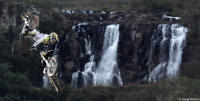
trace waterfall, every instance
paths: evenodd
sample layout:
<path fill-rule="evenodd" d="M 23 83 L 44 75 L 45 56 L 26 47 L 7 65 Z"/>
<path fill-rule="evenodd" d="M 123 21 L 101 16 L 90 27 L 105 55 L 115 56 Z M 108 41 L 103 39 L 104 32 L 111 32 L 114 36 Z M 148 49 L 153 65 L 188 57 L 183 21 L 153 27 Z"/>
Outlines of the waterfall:
<path fill-rule="evenodd" d="M 119 85 L 123 85 L 123 83 L 121 79 L 120 72 L 117 65 L 117 50 L 119 38 L 119 24 L 115 24 L 111 25 L 108 25 L 104 34 L 104 38 L 103 47 L 101 58 L 98 63 L 98 65 L 97 66 L 95 60 L 94 62 L 95 54 L 92 54 L 91 43 L 90 37 L 88 35 L 88 38 L 84 39 L 86 54 L 91 56 L 90 57 L 89 61 L 84 65 L 84 71 L 80 72 L 78 69 L 78 71 L 73 73 L 72 76 L 72 80 L 71 85 L 76 88 L 81 86 L 78 85 L 88 86 L 91 85 L 96 86 L 100 85 L 105 86 Z M 80 79 L 81 76 L 81 81 Z"/>
<path fill-rule="evenodd" d="M 89 63 L 86 63 L 84 67 L 84 71 L 81 72 L 79 69 L 78 71 L 73 73 L 72 76 L 72 80 L 71 85 L 75 88 L 77 88 L 83 85 L 83 86 L 92 85 L 93 83 L 93 73 L 92 69 L 95 65 L 94 59 L 94 55 L 91 55 L 92 54 L 91 43 L 90 37 L 91 36 L 87 35 L 87 38 L 81 37 L 81 39 L 83 39 L 84 46 L 85 50 L 84 55 L 83 52 L 81 52 L 81 57 L 85 57 L 83 56 L 86 55 L 90 55 L 90 58 L 88 62 Z M 75 33 L 80 34 L 83 32 L 86 33 L 86 31 L 80 26 L 85 26 L 88 24 L 86 23 L 80 23 L 77 25 L 72 27 L 74 28 L 71 28 L 78 31 Z M 80 82 L 80 76 L 81 78 L 82 76 L 81 80 L 82 79 Z M 82 84 L 79 83 L 81 82 Z M 81 50 L 83 50 L 82 48 Z"/>
<path fill-rule="evenodd" d="M 165 68 L 167 64 L 167 59 L 166 55 L 167 51 L 166 53 L 167 43 L 168 38 L 167 36 L 167 32 L 169 32 L 169 25 L 165 24 L 160 24 L 158 27 L 158 31 L 161 30 L 162 38 L 162 39 L 159 44 L 160 49 L 159 58 L 159 62 L 158 66 L 156 66 L 154 70 L 149 74 L 149 81 L 157 81 L 155 80 L 159 79 L 164 76 L 165 70 Z M 150 56 L 152 60 L 152 56 L 150 54 Z M 156 36 L 158 36 L 157 33 Z M 152 44 L 154 44 L 153 42 Z"/>
<path fill-rule="evenodd" d="M 50 86 L 50 82 L 48 78 L 49 77 L 44 76 L 42 77 L 43 79 L 43 86 L 44 88 L 48 88 Z"/>
<path fill-rule="evenodd" d="M 84 69 L 83 73 L 82 71 L 81 73 L 78 69 L 78 71 L 73 73 L 72 76 L 72 80 L 71 85 L 75 88 L 81 87 L 79 85 L 79 75 L 80 77 L 79 73 L 83 74 L 81 75 L 83 79 L 83 85 L 86 86 L 94 84 L 93 82 L 93 78 L 94 72 L 93 73 L 92 69 L 95 65 L 94 59 L 94 55 L 91 55 L 90 60 L 89 62 L 85 64 Z"/>
<path fill-rule="evenodd" d="M 117 50 L 119 38 L 119 26 L 118 24 L 116 25 L 111 25 L 107 26 L 104 37 L 103 49 L 103 53 L 100 62 L 99 62 L 97 70 L 95 71 L 95 75 L 94 79 L 95 81 L 95 85 L 100 85 L 107 86 L 114 85 L 114 81 L 112 80 L 116 80 L 117 85 L 123 85 L 121 78 L 120 73 L 118 69 L 117 62 Z"/>
<path fill-rule="evenodd" d="M 89 36 L 88 34 L 88 39 L 84 39 L 85 45 L 86 54 L 90 55 L 91 53 L 91 41 Z"/>
<path fill-rule="evenodd" d="M 76 71 L 78 72 L 74 72 L 72 75 L 72 79 L 71 84 L 74 88 L 78 88 L 78 75 L 80 71 Z"/>
<path fill-rule="evenodd" d="M 182 61 L 182 55 L 185 44 L 186 39 L 186 35 L 188 31 L 188 29 L 178 24 L 173 24 L 171 27 L 172 34 L 171 35 L 170 45 L 169 56 L 169 60 L 167 68 L 167 76 L 168 78 L 172 78 L 177 76 L 177 73 L 179 70 L 180 65 Z"/>
<path fill-rule="evenodd" d="M 89 62 L 85 64 L 84 69 L 83 73 L 82 71 L 81 73 L 79 70 L 76 72 L 72 74 L 72 80 L 71 84 L 74 88 L 78 88 L 79 86 L 79 78 L 78 80 L 79 76 L 79 74 L 80 72 L 83 80 L 83 82 L 82 80 L 84 86 L 92 85 L 93 83 L 93 73 L 92 69 L 95 65 L 94 59 L 94 55 L 93 54 L 92 56 L 91 54 L 92 50 L 91 49 L 91 41 L 89 36 L 88 34 L 88 38 L 85 38 L 84 41 L 85 48 L 86 52 L 85 53 L 86 55 L 90 55 L 90 56 Z"/>
<path fill-rule="evenodd" d="M 93 54 L 90 58 L 90 61 L 89 62 L 85 64 L 85 69 L 82 73 L 83 76 L 84 86 L 90 85 L 94 84 L 94 80 L 93 79 L 94 73 L 92 69 L 95 65 L 94 59 L 94 55 Z"/>
<path fill-rule="evenodd" d="M 159 64 L 150 72 L 149 76 L 148 81 L 153 81 L 155 82 L 160 79 L 164 77 L 168 78 L 169 79 L 176 77 L 178 74 L 179 68 L 182 61 L 182 56 L 184 45 L 185 40 L 186 42 L 186 36 L 188 31 L 187 28 L 183 27 L 182 25 L 176 24 L 169 25 L 167 24 L 160 24 L 157 31 L 161 30 L 162 35 L 162 39 L 159 44 L 160 49 L 159 58 Z M 152 59 L 154 48 L 152 48 L 152 46 L 156 46 L 154 44 L 155 40 L 152 40 L 150 54 L 149 61 L 151 60 L 152 62 Z M 156 42 L 158 42 L 157 40 Z M 169 54 L 168 52 L 169 50 Z"/>

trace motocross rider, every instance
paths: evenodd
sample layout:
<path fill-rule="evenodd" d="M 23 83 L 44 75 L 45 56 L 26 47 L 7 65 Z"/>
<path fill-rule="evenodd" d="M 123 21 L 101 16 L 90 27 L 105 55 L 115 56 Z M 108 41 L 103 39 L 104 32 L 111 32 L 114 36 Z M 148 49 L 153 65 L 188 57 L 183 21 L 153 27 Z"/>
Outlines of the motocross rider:
<path fill-rule="evenodd" d="M 34 43 L 32 47 L 33 49 L 37 49 L 35 48 L 41 43 L 43 43 L 48 46 L 49 45 L 51 45 L 57 43 L 59 41 L 58 36 L 55 32 L 50 33 L 50 35 L 42 33 L 41 33 L 35 29 L 30 29 L 30 24 L 29 26 L 30 21 L 29 17 L 26 15 L 22 16 L 21 16 L 25 23 L 24 22 L 24 26 L 22 30 L 22 35 L 27 36 L 28 36 L 32 37 L 35 42 Z"/>

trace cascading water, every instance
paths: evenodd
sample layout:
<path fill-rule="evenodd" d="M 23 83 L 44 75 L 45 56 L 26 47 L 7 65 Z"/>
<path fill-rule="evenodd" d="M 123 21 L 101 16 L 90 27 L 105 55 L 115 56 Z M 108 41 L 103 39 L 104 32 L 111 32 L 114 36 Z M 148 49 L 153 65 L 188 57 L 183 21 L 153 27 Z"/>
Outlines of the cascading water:
<path fill-rule="evenodd" d="M 118 69 L 117 62 L 116 63 L 117 55 L 117 50 L 119 38 L 119 26 L 118 24 L 116 25 L 111 25 L 107 26 L 104 37 L 103 49 L 103 53 L 97 69 L 95 72 L 95 76 L 94 79 L 95 85 L 100 85 L 107 86 L 114 85 L 114 78 L 117 82 L 117 85 L 123 85 L 121 78 L 120 73 Z"/>
<path fill-rule="evenodd" d="M 73 73 L 72 75 L 72 79 L 71 84 L 74 88 L 78 88 L 78 76 L 80 71 L 78 69 L 78 71 Z"/>
<path fill-rule="evenodd" d="M 81 52 L 81 57 L 83 57 L 85 55 L 91 55 L 89 61 L 89 62 L 85 64 L 84 69 L 85 70 L 81 72 L 79 69 L 78 71 L 73 73 L 72 76 L 72 80 L 71 85 L 76 88 L 80 87 L 80 85 L 82 86 L 82 85 L 86 86 L 87 85 L 92 85 L 93 83 L 92 79 L 93 75 L 92 69 L 94 65 L 95 67 L 94 57 L 95 56 L 90 54 L 92 54 L 91 46 L 91 42 L 90 37 L 88 34 L 87 38 L 82 38 L 84 37 L 80 38 L 83 39 L 85 51 L 83 55 L 83 52 Z M 86 33 L 86 31 L 81 26 L 87 25 L 87 23 L 80 23 L 77 25 L 72 27 L 74 28 L 71 28 L 78 31 L 75 33 L 79 34 L 83 32 Z M 81 81 L 79 80 L 80 76 L 81 76 L 83 80 Z M 83 82 L 83 84 L 80 84 L 79 83 L 79 82 Z M 83 50 L 82 48 L 81 50 Z"/>
<path fill-rule="evenodd" d="M 78 80 L 79 76 L 79 73 L 83 74 L 81 75 L 83 79 L 83 85 L 85 86 L 95 84 L 93 83 L 93 79 L 94 71 L 93 73 L 92 69 L 95 65 L 94 59 L 94 55 L 91 55 L 90 57 L 90 61 L 89 62 L 85 64 L 84 69 L 83 73 L 82 71 L 81 73 L 79 69 L 78 71 L 73 73 L 72 76 L 72 80 L 71 84 L 74 88 L 78 88 L 79 87 L 79 83 L 78 85 L 79 82 L 79 78 Z M 91 51 L 90 49 L 89 51 Z"/>
<path fill-rule="evenodd" d="M 117 24 L 115 25 L 108 25 L 105 32 L 104 37 L 103 47 L 102 54 L 101 58 L 97 66 L 94 60 L 95 55 L 92 55 L 92 53 L 90 37 L 89 37 L 86 39 L 84 39 L 85 45 L 86 54 L 90 55 L 90 57 L 89 62 L 85 64 L 84 69 L 82 72 L 78 71 L 74 73 L 73 72 L 72 79 L 72 83 L 71 83 L 73 87 L 77 88 L 79 84 L 79 77 L 81 76 L 82 78 L 82 85 L 86 86 L 91 85 L 97 86 L 98 85 L 106 86 L 117 85 L 123 85 L 123 83 L 121 79 L 120 73 L 118 69 L 116 59 L 117 61 L 117 50 L 119 38 L 119 25 Z M 79 75 L 80 73 L 81 75 Z"/>
<path fill-rule="evenodd" d="M 91 53 L 91 41 L 89 36 L 88 34 L 88 39 L 84 39 L 85 45 L 86 54 L 90 55 Z"/>
<path fill-rule="evenodd" d="M 50 82 L 48 78 L 49 77 L 43 76 L 43 86 L 44 88 L 48 88 L 50 86 Z"/>
<path fill-rule="evenodd" d="M 169 60 L 167 68 L 167 76 L 168 78 L 172 78 L 177 76 L 177 73 L 179 70 L 180 65 L 182 61 L 182 55 L 185 44 L 187 32 L 188 32 L 188 29 L 178 24 L 173 24 L 171 27 L 172 34 L 171 35 L 170 47 L 169 54 Z"/>
<path fill-rule="evenodd" d="M 83 72 L 82 73 L 84 84 L 84 86 L 90 85 L 94 84 L 94 80 L 93 79 L 94 73 L 92 69 L 93 67 L 94 69 L 95 64 L 94 60 L 94 56 L 93 54 L 90 58 L 90 61 L 89 62 L 85 64 L 85 68 Z"/>
<path fill-rule="evenodd" d="M 182 56 L 184 45 L 185 40 L 186 42 L 186 36 L 188 31 L 187 28 L 186 28 L 179 24 L 174 24 L 170 25 L 166 24 L 161 24 L 158 26 L 158 30 L 161 30 L 162 35 L 162 39 L 160 42 L 159 47 L 160 45 L 159 63 L 151 72 L 149 75 L 148 81 L 153 81 L 155 82 L 160 79 L 164 77 L 168 78 L 169 79 L 176 77 L 178 74 L 179 68 L 182 60 Z M 152 59 L 153 52 L 151 51 L 154 51 L 154 48 L 151 48 L 150 58 Z M 152 42 L 152 46 L 154 46 L 154 43 Z M 168 52 L 167 50 L 169 50 L 169 53 Z M 154 40 L 153 40 L 152 41 L 156 41 Z M 156 42 L 158 42 L 157 40 Z M 169 49 L 168 48 L 169 45 Z"/>
<path fill-rule="evenodd" d="M 154 70 L 149 74 L 149 81 L 157 81 L 155 80 L 159 79 L 164 76 L 165 70 L 165 68 L 167 64 L 167 59 L 166 55 L 167 51 L 166 53 L 167 43 L 168 41 L 167 32 L 169 32 L 169 25 L 165 24 L 160 24 L 158 27 L 158 31 L 161 30 L 162 35 L 162 39 L 159 44 L 160 49 L 159 58 L 159 62 L 158 66 L 156 66 Z M 151 51 L 153 50 L 155 48 L 152 48 Z M 154 46 L 154 43 L 153 43 L 152 42 L 153 46 Z M 156 36 L 158 37 L 157 33 Z M 151 52 L 150 56 L 152 54 Z M 158 42 L 157 40 L 156 42 Z M 154 42 L 154 39 L 153 41 Z M 152 59 L 152 56 L 151 57 Z"/>

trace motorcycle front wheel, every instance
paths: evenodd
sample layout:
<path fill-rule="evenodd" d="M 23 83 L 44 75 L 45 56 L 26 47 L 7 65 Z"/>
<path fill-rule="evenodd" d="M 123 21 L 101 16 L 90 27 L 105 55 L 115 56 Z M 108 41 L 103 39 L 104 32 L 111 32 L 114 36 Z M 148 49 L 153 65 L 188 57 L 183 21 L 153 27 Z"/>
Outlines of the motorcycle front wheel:
<path fill-rule="evenodd" d="M 47 75 L 50 77 L 55 75 L 57 71 L 58 67 L 58 61 L 56 57 L 54 56 L 52 57 L 51 57 L 48 59 L 49 65 L 47 68 Z"/>

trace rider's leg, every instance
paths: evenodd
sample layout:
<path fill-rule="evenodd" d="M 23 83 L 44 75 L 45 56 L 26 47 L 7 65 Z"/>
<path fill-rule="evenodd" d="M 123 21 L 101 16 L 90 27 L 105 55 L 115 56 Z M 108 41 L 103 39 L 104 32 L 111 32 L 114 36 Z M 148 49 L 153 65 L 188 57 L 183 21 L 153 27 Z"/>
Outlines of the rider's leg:
<path fill-rule="evenodd" d="M 55 79 L 54 76 L 52 77 L 50 77 L 50 81 L 51 83 L 55 88 L 58 93 L 58 88 L 55 83 L 54 80 Z"/>
<path fill-rule="evenodd" d="M 57 73 L 56 74 L 55 76 L 57 77 L 55 77 L 57 84 L 59 91 L 61 89 L 60 84 Z"/>

